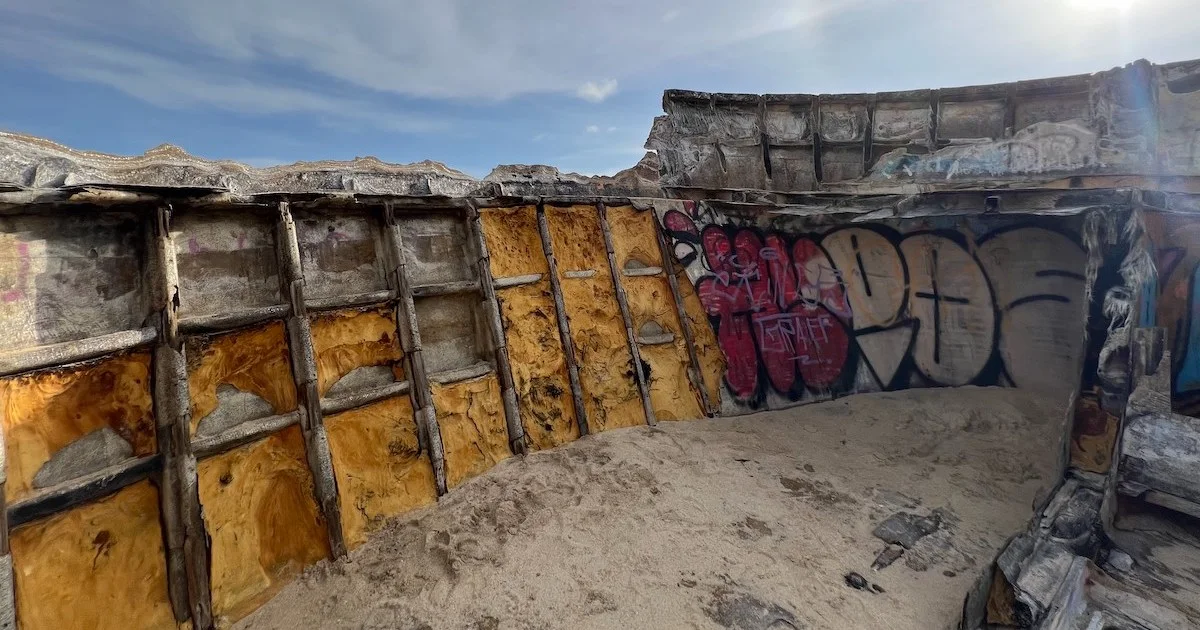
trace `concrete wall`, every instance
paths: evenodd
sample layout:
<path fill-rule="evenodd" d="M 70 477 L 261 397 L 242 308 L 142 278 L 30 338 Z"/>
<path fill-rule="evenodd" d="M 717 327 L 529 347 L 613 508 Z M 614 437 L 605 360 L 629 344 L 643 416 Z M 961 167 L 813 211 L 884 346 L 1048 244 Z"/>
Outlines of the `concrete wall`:
<path fill-rule="evenodd" d="M 701 303 L 726 364 L 721 387 L 722 412 L 741 413 L 858 392 L 937 386 L 996 385 L 1051 390 L 1067 396 L 1079 387 L 1089 303 L 1088 254 L 1081 241 L 1081 217 L 999 216 L 947 216 L 833 223 L 823 216 L 808 218 L 758 212 L 753 207 L 715 202 L 681 202 L 678 207 L 658 212 L 662 226 Z"/>
<path fill-rule="evenodd" d="M 518 452 L 561 444 L 585 433 L 705 415 L 703 399 L 693 387 L 694 367 L 658 245 L 652 212 L 622 203 L 502 203 L 478 210 L 452 199 L 389 209 L 382 203 L 315 202 L 209 206 L 182 203 L 171 213 L 161 204 L 71 207 L 33 206 L 4 215 L 0 272 L 5 329 L 0 335 L 0 409 L 3 413 L 5 503 L 14 575 L 6 579 L 20 628 L 111 627 L 225 626 L 257 607 L 307 566 L 361 544 L 388 519 L 425 504 Z"/>
<path fill-rule="evenodd" d="M 792 405 L 855 392 L 971 384 L 1041 388 L 1072 395 L 1088 353 L 1084 335 L 1104 246 L 1088 226 L 1124 218 L 1133 202 L 1130 191 L 988 193 L 975 191 L 904 198 L 877 195 L 829 197 L 786 206 L 648 199 L 448 199 L 307 197 L 232 206 L 174 198 L 169 213 L 163 203 L 9 208 L 0 276 L 7 327 L 0 335 L 0 409 L 3 413 L 6 510 L 17 620 L 22 628 L 225 626 L 254 609 L 311 564 L 355 548 L 392 517 L 429 503 L 508 458 L 610 429 Z M 67 309 L 70 318 L 43 316 L 46 308 Z"/>
<path fill-rule="evenodd" d="M 657 150 L 663 164 L 661 182 L 668 191 L 690 197 L 695 190 L 741 189 L 790 192 L 815 190 L 916 191 L 934 187 L 1034 185 L 1069 186 L 1071 176 L 1200 176 L 1200 61 L 1158 65 L 1140 61 L 1121 68 L 1095 74 L 982 86 L 869 94 L 810 95 L 802 94 L 772 95 L 718 94 L 671 90 L 664 95 L 665 116 L 657 118 L 646 147 Z"/>

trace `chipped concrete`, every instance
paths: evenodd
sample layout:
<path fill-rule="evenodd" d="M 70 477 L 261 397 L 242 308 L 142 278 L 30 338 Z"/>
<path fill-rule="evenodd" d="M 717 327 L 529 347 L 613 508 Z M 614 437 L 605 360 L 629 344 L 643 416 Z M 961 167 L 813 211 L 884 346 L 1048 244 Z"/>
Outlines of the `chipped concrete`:
<path fill-rule="evenodd" d="M 272 415 L 274 411 L 273 406 L 260 396 L 240 389 L 228 383 L 223 383 L 217 387 L 217 407 L 212 412 L 200 419 L 196 432 L 196 437 L 206 437 L 216 435 L 243 422 Z"/>
<path fill-rule="evenodd" d="M 335 382 L 325 393 L 325 398 L 335 398 L 355 392 L 385 385 L 395 382 L 395 373 L 391 366 L 365 366 L 356 368 Z"/>
<path fill-rule="evenodd" d="M 89 474 L 119 463 L 133 456 L 133 446 L 109 427 L 105 427 L 92 432 L 65 446 L 57 452 L 38 470 L 33 479 L 33 488 L 45 488 Z"/>

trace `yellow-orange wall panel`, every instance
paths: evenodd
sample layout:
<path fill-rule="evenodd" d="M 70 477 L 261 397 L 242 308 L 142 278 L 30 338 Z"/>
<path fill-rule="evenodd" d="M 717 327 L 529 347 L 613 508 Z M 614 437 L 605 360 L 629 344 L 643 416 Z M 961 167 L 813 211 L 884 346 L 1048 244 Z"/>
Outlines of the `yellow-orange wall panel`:
<path fill-rule="evenodd" d="M 436 500 L 436 485 L 428 452 L 420 452 L 411 401 L 406 396 L 391 398 L 360 408 L 329 416 L 325 420 L 338 487 L 344 535 L 351 549 L 365 542 L 369 533 L 379 528 L 385 520 Z"/>
<path fill-rule="evenodd" d="M 157 450 L 150 388 L 150 354 L 136 351 L 85 364 L 12 377 L 0 380 L 0 407 L 3 411 L 3 423 L 8 468 L 7 497 L 11 503 L 31 494 L 34 475 L 60 449 L 94 431 L 107 427 L 131 444 L 134 456 L 150 455 Z"/>
<path fill-rule="evenodd" d="M 486 209 L 480 212 L 481 221 L 490 258 L 490 265 L 493 276 L 498 278 L 548 272 L 548 264 L 544 256 L 536 216 L 536 210 L 532 205 L 523 207 Z"/>
<path fill-rule="evenodd" d="M 619 270 L 623 270 L 632 257 L 648 267 L 661 267 L 661 254 L 655 233 L 656 227 L 652 212 L 648 211 L 640 211 L 630 206 L 607 207 L 607 217 L 613 242 L 614 256 Z"/>
<path fill-rule="evenodd" d="M 705 387 L 709 393 L 709 399 L 715 406 L 720 404 L 721 383 L 725 368 L 725 358 L 718 344 L 714 330 L 690 280 L 681 272 L 678 277 L 678 284 L 685 313 L 689 320 L 695 349 Z"/>
<path fill-rule="evenodd" d="M 310 320 L 310 326 L 316 358 L 319 394 L 323 396 L 335 382 L 355 369 L 361 367 L 386 365 L 392 367 L 397 380 L 403 380 L 402 353 L 399 344 L 394 309 L 386 307 L 360 310 L 340 311 L 313 315 Z"/>
<path fill-rule="evenodd" d="M 546 206 L 545 211 L 554 254 L 560 272 L 594 269 L 608 271 L 607 254 L 596 208 L 590 205 L 575 205 L 567 207 Z"/>
<path fill-rule="evenodd" d="M 643 425 L 646 421 L 633 373 L 632 356 L 629 350 L 627 335 L 617 302 L 597 212 L 593 206 L 573 206 L 569 208 L 546 207 L 549 230 L 559 271 L 565 308 L 569 319 L 590 431 L 597 432 L 614 428 Z M 586 278 L 567 278 L 565 271 L 596 271 L 594 276 Z"/>
<path fill-rule="evenodd" d="M 551 448 L 579 438 L 579 429 L 571 396 L 568 371 L 560 337 L 549 281 L 544 279 L 537 283 L 501 289 L 497 293 L 506 338 L 514 384 L 519 403 L 522 423 L 532 449 Z"/>
<path fill-rule="evenodd" d="M 448 487 L 453 487 L 489 469 L 497 463 L 511 456 L 500 388 L 497 376 L 492 373 L 481 377 L 446 385 L 432 384 L 432 396 L 439 423 L 444 451 Z"/>
<path fill-rule="evenodd" d="M 268 599 L 307 566 L 327 557 L 329 553 L 325 524 L 314 500 L 312 477 L 306 463 L 303 438 L 299 427 L 293 426 L 264 439 L 200 461 L 198 465 L 199 491 L 207 532 L 211 541 L 211 575 L 213 610 L 227 624 L 247 614 Z"/>
<path fill-rule="evenodd" d="M 220 384 L 227 383 L 241 390 L 260 396 L 273 406 L 275 413 L 285 413 L 296 408 L 295 382 L 292 375 L 285 325 L 277 321 L 262 326 L 204 338 L 190 338 L 187 345 L 189 389 L 192 405 L 191 425 L 193 433 L 202 418 L 212 412 L 218 406 L 217 389 Z"/>
<path fill-rule="evenodd" d="M 156 488 L 148 480 L 138 482 L 101 499 L 16 528 L 11 533 L 17 613 L 21 630 L 57 630 L 73 628 L 124 630 L 167 628 L 176 627 L 167 592 L 166 561 L 160 524 L 159 500 Z"/>

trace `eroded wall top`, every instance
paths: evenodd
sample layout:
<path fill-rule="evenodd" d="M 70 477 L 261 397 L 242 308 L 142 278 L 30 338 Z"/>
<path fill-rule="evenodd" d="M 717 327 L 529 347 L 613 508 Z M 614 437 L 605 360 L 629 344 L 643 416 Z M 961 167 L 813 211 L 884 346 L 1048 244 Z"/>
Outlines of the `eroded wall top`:
<path fill-rule="evenodd" d="M 118 156 L 70 148 L 44 139 L 22 134 L 0 132 L 0 188 L 41 190 L 92 184 L 214 189 L 242 195 L 276 192 L 343 192 L 398 195 L 436 195 L 456 197 L 484 196 L 567 195 L 661 196 L 657 183 L 658 165 L 655 155 L 649 154 L 636 165 L 611 176 L 588 176 L 560 172 L 557 168 L 539 165 L 500 165 L 482 180 L 430 160 L 409 164 L 392 164 L 370 156 L 347 161 L 329 160 L 259 168 L 228 160 L 210 160 L 194 156 L 174 145 L 162 145 L 137 156 Z"/>
<path fill-rule="evenodd" d="M 791 192 L 825 190 L 906 192 L 961 186 L 1041 185 L 1059 179 L 1085 175 L 1200 176 L 1200 60 L 1158 65 L 1143 61 L 1102 73 L 992 85 L 870 94 L 817 95 L 801 94 L 773 95 L 715 94 L 670 89 L 664 96 L 665 116 L 657 117 L 646 146 L 657 151 L 662 162 L 662 186 L 677 189 L 746 189 Z"/>

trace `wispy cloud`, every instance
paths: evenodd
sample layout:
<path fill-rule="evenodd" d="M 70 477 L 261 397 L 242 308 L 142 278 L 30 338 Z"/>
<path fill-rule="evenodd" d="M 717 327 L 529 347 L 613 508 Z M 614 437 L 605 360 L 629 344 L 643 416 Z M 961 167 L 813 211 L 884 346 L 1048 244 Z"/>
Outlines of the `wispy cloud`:
<path fill-rule="evenodd" d="M 586 132 L 592 134 L 599 133 L 600 129 L 598 125 L 588 125 L 585 129 Z"/>
<path fill-rule="evenodd" d="M 207 0 L 203 2 L 124 0 L 88 3 L 77 0 L 42 0 L 0 8 L 0 22 L 26 34 L 39 31 L 55 40 L 29 61 L 49 67 L 55 52 L 63 47 L 137 42 L 137 49 L 148 56 L 179 60 L 206 59 L 216 75 L 232 79 L 263 70 L 305 73 L 326 83 L 323 93 L 354 88 L 421 98 L 502 99 L 525 94 L 560 93 L 599 103 L 614 94 L 621 79 L 644 71 L 647 59 L 660 61 L 707 52 L 713 48 L 810 22 L 827 10 L 824 0 L 794 0 L 781 10 L 774 0 L 744 0 L 737 4 L 713 0 L 697 0 L 669 20 L 685 37 L 664 37 L 660 29 L 665 14 L 655 3 L 629 3 L 625 0 L 595 0 L 583 11 L 576 4 L 549 0 L 528 0 L 517 5 L 459 0 L 399 0 L 392 2 L 352 0 L 336 5 L 323 0 Z M 606 33 L 602 47 L 545 35 L 550 28 L 559 33 Z M 220 89 L 211 98 L 240 100 L 239 96 Z M 186 74 L 198 69 L 180 61 Z"/>
<path fill-rule="evenodd" d="M 609 79 L 599 82 L 589 81 L 580 86 L 575 92 L 576 96 L 587 101 L 599 103 L 616 93 L 618 85 L 616 79 Z"/>
<path fill-rule="evenodd" d="M 10 58 L 45 63 L 49 72 L 64 78 L 103 84 L 155 105 L 168 109 L 195 108 L 215 108 L 233 112 L 259 114 L 307 113 L 331 124 L 359 124 L 369 121 L 370 127 L 405 133 L 447 130 L 449 121 L 426 114 L 381 107 L 364 99 L 340 96 L 283 84 L 270 79 L 231 75 L 131 49 L 122 45 L 83 40 L 60 40 L 44 33 L 22 31 L 9 27 L 0 27 L 0 53 Z"/>

